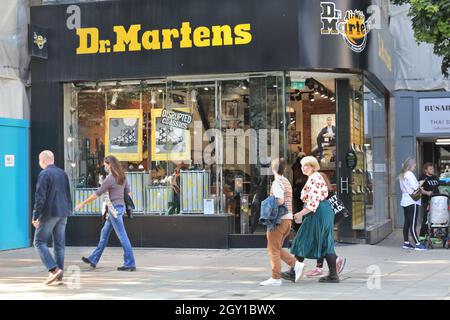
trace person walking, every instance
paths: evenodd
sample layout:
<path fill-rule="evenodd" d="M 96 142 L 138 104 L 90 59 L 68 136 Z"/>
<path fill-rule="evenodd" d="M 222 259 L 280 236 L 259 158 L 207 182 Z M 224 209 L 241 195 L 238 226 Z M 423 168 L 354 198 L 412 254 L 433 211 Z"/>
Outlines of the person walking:
<path fill-rule="evenodd" d="M 419 208 L 421 204 L 421 199 L 415 200 L 410 196 L 418 189 L 422 187 L 423 181 L 420 184 L 413 172 L 416 167 L 416 163 L 415 159 L 409 157 L 403 162 L 399 176 L 400 187 L 402 192 L 402 196 L 400 204 L 404 210 L 404 223 L 403 232 L 404 240 L 403 249 L 414 249 L 420 251 L 427 250 L 426 246 L 420 242 L 416 231 L 419 212 Z M 408 233 L 410 232 L 416 246 L 414 246 L 410 243 Z"/>
<path fill-rule="evenodd" d="M 291 253 L 294 254 L 298 261 L 303 262 L 305 258 L 318 260 L 317 259 L 325 258 L 329 268 L 329 275 L 319 279 L 320 282 L 325 282 L 338 283 L 340 280 L 337 272 L 336 263 L 337 259 L 334 247 L 334 236 L 333 232 L 334 224 L 334 212 L 328 200 L 328 190 L 327 183 L 319 172 L 320 166 L 316 158 L 308 155 L 301 160 L 303 173 L 308 176 L 307 182 L 301 193 L 301 198 L 305 205 L 303 209 L 293 216 L 297 220 L 303 219 L 302 224 L 291 246 Z"/>
<path fill-rule="evenodd" d="M 323 277 L 326 274 L 323 267 L 325 259 L 323 257 L 318 259 L 317 258 L 316 266 L 309 271 L 305 272 L 305 276 L 309 278 Z M 346 262 L 345 258 L 336 256 L 336 269 L 338 274 L 341 274 L 344 269 Z M 294 281 L 295 277 L 295 272 L 291 267 L 291 270 L 287 271 L 281 273 L 281 277 L 286 280 Z M 328 195 L 327 200 L 334 194 L 330 191 L 332 190 L 331 184 L 326 174 L 322 172 L 320 172 L 327 186 L 328 190 Z"/>
<path fill-rule="evenodd" d="M 419 181 L 424 181 L 423 184 L 422 196 L 421 203 L 423 210 L 422 222 L 419 235 L 419 241 L 422 242 L 426 240 L 426 236 L 428 232 L 427 224 L 430 200 L 432 195 L 439 193 L 439 180 L 437 176 L 435 176 L 435 170 L 433 164 L 428 162 L 423 165 L 423 174 Z"/>
<path fill-rule="evenodd" d="M 42 169 L 38 177 L 36 188 L 32 222 L 33 225 L 36 229 L 34 236 L 34 245 L 42 261 L 49 273 L 48 277 L 44 284 L 49 285 L 61 285 L 63 276 L 65 247 L 65 232 L 67 221 L 67 217 L 71 214 L 72 208 L 72 201 L 68 176 L 63 170 L 54 165 L 54 154 L 48 150 L 40 152 L 39 159 L 39 164 Z M 53 240 L 53 246 L 54 258 L 51 254 L 47 245 L 51 236 Z"/>
<path fill-rule="evenodd" d="M 285 160 L 283 158 L 279 159 L 277 158 L 272 161 L 272 171 L 275 178 L 271 187 L 271 195 L 276 198 L 276 203 L 279 207 L 284 205 L 287 209 L 287 213 L 281 216 L 280 224 L 275 226 L 273 230 L 268 230 L 266 234 L 267 238 L 267 247 L 272 269 L 272 276 L 267 280 L 260 283 L 263 286 L 278 286 L 282 285 L 281 274 L 281 261 L 282 261 L 294 268 L 296 280 L 300 278 L 303 273 L 304 268 L 304 264 L 296 260 L 296 258 L 282 248 L 285 240 L 289 235 L 293 218 L 292 207 L 292 187 L 288 179 L 283 176 L 287 165 Z"/>
<path fill-rule="evenodd" d="M 124 198 L 125 192 L 129 194 L 129 185 L 122 167 L 116 157 L 112 156 L 107 156 L 104 161 L 105 170 L 109 173 L 98 190 L 86 200 L 76 206 L 75 210 L 78 211 L 85 205 L 95 200 L 100 196 L 107 192 L 110 201 L 112 205 L 112 210 L 108 209 L 110 213 L 107 218 L 100 233 L 100 239 L 96 248 L 88 258 L 82 256 L 82 261 L 94 268 L 96 267 L 108 242 L 108 241 L 113 228 L 121 244 L 124 251 L 124 262 L 123 266 L 117 268 L 118 271 L 136 271 L 136 265 L 132 247 L 125 229 L 123 221 L 123 216 L 125 209 L 125 203 Z"/>

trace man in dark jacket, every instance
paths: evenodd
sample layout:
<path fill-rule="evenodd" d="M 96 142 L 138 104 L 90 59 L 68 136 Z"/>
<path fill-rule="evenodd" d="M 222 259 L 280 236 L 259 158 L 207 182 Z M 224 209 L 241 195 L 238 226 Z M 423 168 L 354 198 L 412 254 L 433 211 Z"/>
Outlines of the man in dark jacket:
<path fill-rule="evenodd" d="M 64 267 L 65 237 L 65 230 L 68 217 L 72 210 L 72 202 L 68 177 L 63 170 L 54 165 L 54 156 L 52 152 L 47 150 L 40 153 L 39 158 L 39 165 L 43 170 L 39 173 L 36 189 L 33 213 L 33 225 L 36 229 L 34 239 L 34 245 L 43 263 L 49 271 L 49 275 L 44 284 L 49 285 L 62 284 L 62 279 Z M 50 253 L 47 243 L 52 235 L 53 241 L 54 258 Z"/>

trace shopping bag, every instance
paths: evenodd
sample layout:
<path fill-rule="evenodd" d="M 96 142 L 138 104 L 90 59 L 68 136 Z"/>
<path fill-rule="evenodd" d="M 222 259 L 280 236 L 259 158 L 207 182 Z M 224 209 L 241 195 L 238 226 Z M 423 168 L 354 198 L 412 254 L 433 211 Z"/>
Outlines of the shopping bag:
<path fill-rule="evenodd" d="M 351 215 L 350 211 L 346 208 L 343 202 L 338 198 L 336 194 L 332 194 L 328 199 L 333 209 L 335 218 L 334 221 L 335 224 L 339 224 L 340 222 L 346 218 L 350 217 Z"/>

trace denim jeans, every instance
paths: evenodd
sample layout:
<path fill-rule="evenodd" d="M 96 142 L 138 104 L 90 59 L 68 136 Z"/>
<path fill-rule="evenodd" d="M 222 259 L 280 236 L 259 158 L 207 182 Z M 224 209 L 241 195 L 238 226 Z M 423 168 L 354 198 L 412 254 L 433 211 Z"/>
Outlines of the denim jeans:
<path fill-rule="evenodd" d="M 43 263 L 48 270 L 58 267 L 59 269 L 64 270 L 65 237 L 65 232 L 67 221 L 67 217 L 53 217 L 47 218 L 45 217 L 40 220 L 40 226 L 36 229 L 34 237 L 34 245 Z M 53 243 L 54 259 L 51 254 L 47 244 L 52 235 Z"/>
<path fill-rule="evenodd" d="M 134 267 L 136 266 L 132 248 L 128 237 L 125 228 L 123 221 L 123 215 L 125 209 L 123 205 L 115 205 L 114 207 L 118 212 L 118 216 L 116 219 L 111 213 L 103 226 L 100 236 L 100 240 L 96 248 L 93 252 L 88 258 L 90 262 L 96 265 L 99 261 L 104 250 L 108 243 L 109 238 L 113 228 L 121 244 L 124 251 L 124 267 Z"/>

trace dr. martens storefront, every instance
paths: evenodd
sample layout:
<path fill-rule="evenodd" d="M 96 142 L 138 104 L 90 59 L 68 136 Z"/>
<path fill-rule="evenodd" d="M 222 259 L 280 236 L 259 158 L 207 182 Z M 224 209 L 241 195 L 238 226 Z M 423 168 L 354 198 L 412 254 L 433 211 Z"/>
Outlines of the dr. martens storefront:
<path fill-rule="evenodd" d="M 258 224 L 259 204 L 268 194 L 272 179 L 269 161 L 276 157 L 285 157 L 289 165 L 286 175 L 294 186 L 294 210 L 301 210 L 299 194 L 306 180 L 298 163 L 304 155 L 315 155 L 339 196 L 353 213 L 336 228 L 336 240 L 375 243 L 392 231 L 388 210 L 388 104 L 392 80 L 392 42 L 378 7 L 364 1 L 321 2 L 314 0 L 233 0 L 218 2 L 203 0 L 138 1 L 130 0 L 32 7 L 32 156 L 35 160 L 42 149 L 54 150 L 57 164 L 65 169 L 70 179 L 75 206 L 97 189 L 103 172 L 102 159 L 107 155 L 115 155 L 124 166 L 136 207 L 133 219 L 124 219 L 133 246 L 212 248 L 265 246 L 264 227 Z M 93 246 L 97 243 L 102 221 L 102 203 L 99 199 L 71 216 L 67 228 L 67 245 Z M 32 171 L 34 185 L 40 169 L 34 160 Z"/>

